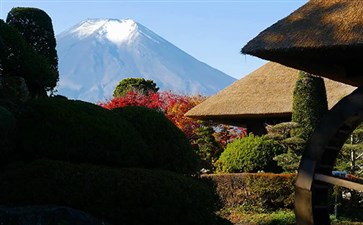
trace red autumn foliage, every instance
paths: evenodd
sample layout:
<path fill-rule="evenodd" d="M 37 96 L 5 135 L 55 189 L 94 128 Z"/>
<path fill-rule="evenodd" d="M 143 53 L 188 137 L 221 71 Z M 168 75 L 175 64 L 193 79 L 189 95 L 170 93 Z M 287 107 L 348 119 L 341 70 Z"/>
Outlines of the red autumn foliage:
<path fill-rule="evenodd" d="M 108 109 L 112 109 L 127 106 L 142 106 L 154 109 L 163 111 L 167 117 L 169 119 L 186 134 L 189 139 L 194 135 L 196 129 L 200 127 L 200 123 L 184 116 L 185 113 L 205 99 L 205 97 L 199 96 L 192 96 L 192 97 L 180 95 L 165 91 L 163 92 L 149 92 L 147 96 L 139 92 L 131 90 L 123 97 L 118 97 L 111 100 L 105 103 L 98 104 L 103 107 Z"/>
<path fill-rule="evenodd" d="M 143 95 L 142 93 L 135 91 L 131 90 L 123 97 L 116 97 L 105 103 L 100 103 L 99 105 L 105 108 L 110 109 L 118 108 L 128 106 L 143 106 L 154 109 L 161 109 L 162 102 L 161 102 L 159 97 L 160 93 L 151 92 L 147 95 Z"/>
<path fill-rule="evenodd" d="M 217 142 L 224 148 L 225 148 L 227 144 L 231 142 L 235 139 L 238 138 L 242 138 L 246 136 L 247 135 L 247 131 L 246 129 L 241 127 L 237 127 L 229 125 L 219 124 L 217 127 L 218 132 L 216 132 L 215 131 L 214 136 Z"/>
<path fill-rule="evenodd" d="M 131 90 L 123 97 L 114 98 L 105 103 L 100 103 L 99 105 L 107 109 L 111 109 L 128 106 L 142 106 L 158 110 L 160 110 L 165 113 L 166 117 L 170 120 L 179 128 L 183 131 L 189 140 L 195 139 L 197 129 L 203 125 L 199 122 L 183 115 L 195 106 L 204 101 L 207 98 L 199 95 L 195 96 L 191 96 L 179 95 L 168 91 L 158 92 L 149 92 L 147 96 L 137 91 Z M 216 132 L 214 136 L 223 148 L 235 138 L 241 138 L 245 136 L 246 132 L 244 128 L 240 128 L 227 125 L 214 125 L 213 126 L 217 127 L 218 132 Z"/>

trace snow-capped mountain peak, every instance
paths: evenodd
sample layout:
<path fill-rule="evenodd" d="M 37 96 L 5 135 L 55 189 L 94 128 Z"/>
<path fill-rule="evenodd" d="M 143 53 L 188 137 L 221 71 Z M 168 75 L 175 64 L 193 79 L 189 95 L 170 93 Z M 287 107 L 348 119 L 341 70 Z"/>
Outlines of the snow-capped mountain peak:
<path fill-rule="evenodd" d="M 72 33 L 81 39 L 91 36 L 95 36 L 101 39 L 106 38 L 113 43 L 119 45 L 128 42 L 138 35 L 138 24 L 134 21 L 130 19 L 121 20 L 115 19 L 88 19 L 75 26 L 69 33 Z"/>
<path fill-rule="evenodd" d="M 113 19 L 88 19 L 76 25 L 56 36 L 60 78 L 58 89 L 58 93 L 74 99 L 79 99 L 94 102 L 106 99 L 110 99 L 116 86 L 122 79 L 130 77 L 137 77 L 153 80 L 161 90 L 169 90 L 182 94 L 197 94 L 210 95 L 215 93 L 235 81 L 235 79 L 199 61 L 142 25 L 130 19 L 121 20 Z"/>

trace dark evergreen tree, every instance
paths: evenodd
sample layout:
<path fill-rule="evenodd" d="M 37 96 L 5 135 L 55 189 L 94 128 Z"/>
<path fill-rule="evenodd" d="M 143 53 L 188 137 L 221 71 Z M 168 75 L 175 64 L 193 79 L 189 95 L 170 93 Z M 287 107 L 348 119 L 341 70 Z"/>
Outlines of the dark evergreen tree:
<path fill-rule="evenodd" d="M 326 92 L 324 81 L 321 77 L 314 76 L 305 72 L 301 71 L 294 90 L 293 97 L 292 121 L 297 123 L 300 127 L 293 129 L 293 136 L 298 137 L 304 139 L 305 141 L 309 140 L 316 127 L 325 113 L 327 112 L 328 108 Z"/>
<path fill-rule="evenodd" d="M 276 140 L 287 148 L 287 152 L 286 152 L 273 158 L 286 172 L 293 172 L 297 170 L 299 165 L 300 159 L 307 142 L 310 138 L 316 127 L 323 116 L 328 111 L 326 92 L 324 81 L 322 78 L 306 73 L 301 71 L 298 79 L 296 83 L 293 96 L 292 123 L 282 123 L 268 128 L 268 133 L 267 137 Z"/>
<path fill-rule="evenodd" d="M 287 150 L 285 153 L 278 155 L 273 158 L 282 169 L 286 172 L 290 172 L 292 173 L 297 171 L 300 162 L 301 154 L 307 142 L 303 139 L 298 137 L 291 137 L 292 130 L 297 128 L 300 126 L 296 123 L 292 122 L 284 122 L 271 126 L 267 126 L 268 133 L 266 136 L 267 138 L 272 139 L 284 146 Z"/>
<path fill-rule="evenodd" d="M 54 86 L 55 87 L 59 77 L 58 70 L 58 59 L 56 49 L 56 42 L 53 28 L 51 18 L 42 10 L 35 8 L 30 8 L 19 7 L 11 9 L 7 16 L 6 22 L 16 28 L 35 52 L 44 57 L 50 66 L 51 74 L 50 72 L 50 77 L 46 78 L 47 82 L 42 83 L 47 85 L 43 87 L 43 90 L 39 90 L 39 92 L 53 90 Z"/>
<path fill-rule="evenodd" d="M 205 125 L 204 125 L 197 129 L 196 133 L 195 138 L 192 142 L 196 149 L 197 149 L 197 153 L 201 161 L 201 168 L 207 170 L 211 172 L 215 172 L 215 167 L 214 165 L 223 151 L 223 149 L 220 145 L 215 139 L 216 138 L 212 135 L 216 132 L 214 130 L 211 126 Z"/>
<path fill-rule="evenodd" d="M 54 72 L 44 57 L 34 52 L 15 28 L 14 28 L 0 20 L 0 63 L 2 78 L 6 80 L 6 77 L 23 77 L 30 92 L 34 95 L 37 93 L 48 90 L 47 87 L 55 86 L 54 79 L 53 80 Z M 9 82 L 3 81 L 3 85 Z"/>
<path fill-rule="evenodd" d="M 28 53 L 27 45 L 23 39 L 16 30 L 9 26 L 0 19 L 0 62 L 2 74 L 4 76 L 11 75 L 15 76 L 16 75 L 20 76 L 24 75 L 25 71 L 23 67 L 24 64 L 22 63 Z"/>
<path fill-rule="evenodd" d="M 121 80 L 114 90 L 113 97 L 121 97 L 125 95 L 128 91 L 132 90 L 140 92 L 145 95 L 148 95 L 149 91 L 156 92 L 160 89 L 156 85 L 152 80 L 146 80 L 143 78 L 126 78 L 122 80 Z"/>

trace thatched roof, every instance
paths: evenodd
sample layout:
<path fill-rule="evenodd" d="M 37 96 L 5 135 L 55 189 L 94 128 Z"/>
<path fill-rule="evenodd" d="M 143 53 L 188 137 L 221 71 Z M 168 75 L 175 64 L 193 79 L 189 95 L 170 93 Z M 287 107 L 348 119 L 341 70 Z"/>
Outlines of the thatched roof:
<path fill-rule="evenodd" d="M 363 51 L 363 0 L 310 0 L 310 1 L 285 18 L 274 24 L 262 32 L 252 40 L 242 49 L 242 53 L 249 54 L 265 59 L 276 62 L 314 74 L 319 75 L 356 86 L 363 85 L 363 59 L 362 55 Z"/>
<path fill-rule="evenodd" d="M 206 120 L 213 120 L 219 122 L 230 124 L 237 122 L 241 124 L 249 120 L 273 117 L 275 118 L 291 116 L 293 91 L 298 77 L 299 71 L 282 65 L 277 63 L 269 62 L 258 69 L 242 78 L 226 88 L 222 90 L 215 95 L 210 97 L 186 113 L 186 116 L 197 119 Z M 353 91 L 355 87 L 324 78 L 326 87 L 329 109 L 342 98 Z"/>

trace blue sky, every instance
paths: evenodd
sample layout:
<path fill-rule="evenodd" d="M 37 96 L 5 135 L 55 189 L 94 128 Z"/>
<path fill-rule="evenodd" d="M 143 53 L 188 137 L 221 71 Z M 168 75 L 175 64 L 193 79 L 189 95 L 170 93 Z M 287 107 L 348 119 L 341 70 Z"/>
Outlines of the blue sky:
<path fill-rule="evenodd" d="M 238 79 L 246 75 L 265 63 L 264 61 L 251 56 L 240 55 L 240 49 L 251 39 L 264 29 L 286 16 L 307 2 L 307 0 L 217 0 L 161 0 L 157 1 L 149 0 L 138 1 L 108 0 L 49 0 L 45 1 L 41 0 L 0 0 L 0 9 L 1 19 L 5 20 L 8 12 L 14 7 L 37 7 L 47 12 L 52 19 L 55 33 L 58 34 L 85 19 L 92 18 L 110 18 L 121 19 L 130 18 L 142 24 L 162 37 L 199 60 Z"/>

